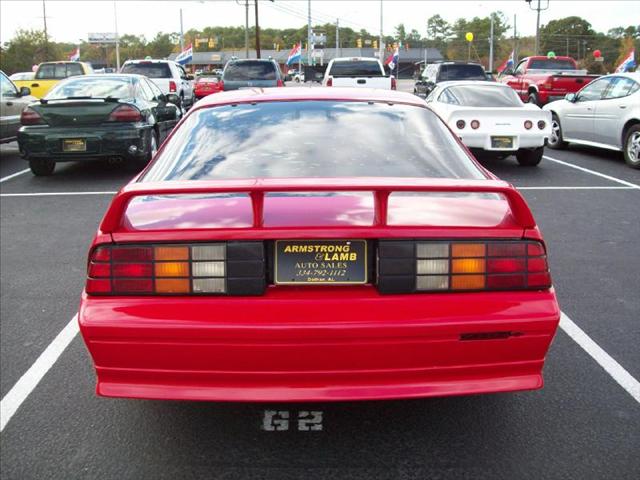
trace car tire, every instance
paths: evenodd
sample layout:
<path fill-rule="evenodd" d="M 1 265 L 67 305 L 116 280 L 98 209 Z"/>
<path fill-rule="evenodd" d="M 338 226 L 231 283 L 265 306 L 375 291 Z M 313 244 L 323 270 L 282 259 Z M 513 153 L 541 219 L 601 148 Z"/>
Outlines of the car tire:
<path fill-rule="evenodd" d="M 624 159 L 628 166 L 636 169 L 640 169 L 640 124 L 637 124 L 630 127 L 626 132 L 623 145 L 624 149 Z"/>
<path fill-rule="evenodd" d="M 542 147 L 531 149 L 522 149 L 517 151 L 516 156 L 519 165 L 529 167 L 537 166 L 541 161 L 543 156 L 544 148 Z"/>
<path fill-rule="evenodd" d="M 534 104 L 538 106 L 540 106 L 539 100 L 538 96 L 536 92 L 531 92 L 528 97 L 528 103 Z"/>
<path fill-rule="evenodd" d="M 551 131 L 551 135 L 547 144 L 549 148 L 559 150 L 565 149 L 567 147 L 568 143 L 563 140 L 561 125 L 559 120 L 556 114 L 552 114 Z"/>
<path fill-rule="evenodd" d="M 158 141 L 158 135 L 155 129 L 151 129 L 149 148 L 145 156 L 145 165 L 152 160 L 158 149 L 159 144 Z"/>
<path fill-rule="evenodd" d="M 52 159 L 29 159 L 29 166 L 32 173 L 36 176 L 49 176 L 53 174 L 55 167 L 55 161 Z"/>

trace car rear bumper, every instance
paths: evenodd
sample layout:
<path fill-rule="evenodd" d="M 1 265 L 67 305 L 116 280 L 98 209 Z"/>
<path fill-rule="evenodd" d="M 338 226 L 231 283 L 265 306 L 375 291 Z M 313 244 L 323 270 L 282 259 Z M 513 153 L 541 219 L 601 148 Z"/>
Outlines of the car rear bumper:
<path fill-rule="evenodd" d="M 560 317 L 554 291 L 444 294 L 380 295 L 373 287 L 305 288 L 272 286 L 263 297 L 171 297 L 83 297 L 79 313 L 80 330 L 95 363 L 98 380 L 97 393 L 104 396 L 162 399 L 229 401 L 329 401 L 404 398 L 455 395 L 535 389 L 542 387 L 542 366 Z M 504 339 L 461 339 L 470 335 L 502 331 Z"/>
<path fill-rule="evenodd" d="M 123 158 L 142 158 L 149 149 L 149 133 L 152 128 L 148 125 L 117 125 L 109 126 L 99 125 L 94 127 L 49 127 L 45 126 L 29 127 L 22 127 L 18 133 L 18 141 L 21 154 L 25 159 L 44 158 L 53 158 L 59 162 L 118 157 Z M 63 139 L 84 139 L 86 143 L 86 151 L 80 152 L 64 152 L 63 147 Z"/>
<path fill-rule="evenodd" d="M 542 131 L 530 133 L 488 133 L 480 132 L 476 133 L 466 132 L 458 135 L 463 143 L 469 148 L 494 152 L 508 151 L 516 151 L 522 148 L 536 148 L 544 146 L 548 140 L 549 134 Z M 497 148 L 492 145 L 491 136 L 504 137 L 513 137 L 513 144 L 512 148 Z"/>

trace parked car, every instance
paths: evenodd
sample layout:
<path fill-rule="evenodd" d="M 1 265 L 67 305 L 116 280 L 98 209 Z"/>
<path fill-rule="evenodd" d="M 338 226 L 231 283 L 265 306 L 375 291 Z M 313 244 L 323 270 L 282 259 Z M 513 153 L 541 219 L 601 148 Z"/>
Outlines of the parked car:
<path fill-rule="evenodd" d="M 411 94 L 384 90 L 345 88 L 247 89 L 207 96 L 186 117 L 143 174 L 122 188 L 109 205 L 89 251 L 87 277 L 78 315 L 81 333 L 95 365 L 98 396 L 185 400 L 273 402 L 371 400 L 504 392 L 541 388 L 544 359 L 559 323 L 560 312 L 551 283 L 544 241 L 524 197 L 514 188 L 482 168 L 424 101 Z"/>
<path fill-rule="evenodd" d="M 211 74 L 203 74 L 198 77 L 195 83 L 194 93 L 196 100 L 198 100 L 210 94 L 217 93 L 222 91 L 222 85 L 219 77 Z"/>
<path fill-rule="evenodd" d="M 15 84 L 0 70 L 0 143 L 10 142 L 16 140 L 18 130 L 20 127 L 20 116 L 23 109 L 29 104 L 38 99 L 30 95 L 30 89 L 26 87 L 17 88 Z"/>
<path fill-rule="evenodd" d="M 549 142 L 549 148 L 563 149 L 570 143 L 574 143 L 623 152 L 626 163 L 633 168 L 640 168 L 640 72 L 622 73 L 604 76 L 590 83 L 575 94 L 567 94 L 565 99 L 547 104 L 542 108 L 552 114 L 552 130 Z"/>
<path fill-rule="evenodd" d="M 377 88 L 391 90 L 396 90 L 397 86 L 396 80 L 394 76 L 386 74 L 383 66 L 378 58 L 358 57 L 333 58 L 327 66 L 322 84 L 323 86 L 332 87 L 344 87 Z"/>
<path fill-rule="evenodd" d="M 18 141 L 21 154 L 28 161 L 32 173 L 37 176 L 52 175 L 56 162 L 81 161 L 96 159 L 123 159 L 144 165 L 156 152 L 160 143 L 166 138 L 177 122 L 179 97 L 175 94 L 165 95 L 155 84 L 143 76 L 128 74 L 103 74 L 70 78 L 59 83 L 39 102 L 32 103 L 22 112 L 21 119 L 22 126 L 18 133 Z"/>
<path fill-rule="evenodd" d="M 9 79 L 13 81 L 24 80 L 31 80 L 35 78 L 35 72 L 17 72 L 9 76 Z"/>
<path fill-rule="evenodd" d="M 37 98 L 42 98 L 58 83 L 62 80 L 73 76 L 86 75 L 93 73 L 93 69 L 89 63 L 68 61 L 61 61 L 57 62 L 46 62 L 39 65 L 32 80 L 19 80 L 14 82 L 18 88 L 25 86 L 30 88 L 31 94 Z"/>
<path fill-rule="evenodd" d="M 224 91 L 236 90 L 241 88 L 254 87 L 264 88 L 273 87 L 284 87 L 284 80 L 278 64 L 273 59 L 234 59 L 227 62 L 222 75 L 222 87 Z"/>
<path fill-rule="evenodd" d="M 193 76 L 187 73 L 183 66 L 173 61 L 168 60 L 146 59 L 144 60 L 127 60 L 123 65 L 121 69 L 122 73 L 138 74 L 146 76 L 156 84 L 165 95 L 170 94 L 176 94 L 180 100 L 180 106 L 185 109 L 189 108 L 195 101 Z"/>
<path fill-rule="evenodd" d="M 514 154 L 521 166 L 537 166 L 542 159 L 544 148 L 551 133 L 551 115 L 533 104 L 524 104 L 509 86 L 493 82 L 479 81 L 456 81 L 438 83 L 427 99 L 430 108 L 441 117 L 468 148 L 478 157 L 488 157 L 503 158 Z"/>
<path fill-rule="evenodd" d="M 467 80 L 480 80 L 487 81 L 489 80 L 483 66 L 477 63 L 461 62 L 439 62 L 426 65 L 420 76 L 414 85 L 413 93 L 420 96 L 427 97 L 438 83 L 446 81 Z"/>
<path fill-rule="evenodd" d="M 579 70 L 576 62 L 573 58 L 561 56 L 551 58 L 544 56 L 533 56 L 522 59 L 513 70 L 506 70 L 499 76 L 499 81 L 512 87 L 523 101 L 532 103 L 541 106 L 549 102 L 564 98 L 565 94 L 575 92 L 595 79 L 599 75 L 588 75 L 586 70 Z"/>

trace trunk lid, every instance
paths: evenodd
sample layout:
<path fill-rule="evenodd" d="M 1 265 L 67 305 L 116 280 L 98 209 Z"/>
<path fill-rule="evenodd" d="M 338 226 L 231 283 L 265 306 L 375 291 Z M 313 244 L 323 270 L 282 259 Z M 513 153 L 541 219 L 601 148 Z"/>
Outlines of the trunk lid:
<path fill-rule="evenodd" d="M 54 100 L 30 106 L 31 108 L 41 115 L 44 120 L 48 125 L 57 127 L 62 126 L 78 126 L 99 125 L 107 121 L 112 111 L 121 104 L 116 101 L 109 101 L 102 99 L 68 99 L 66 100 Z"/>

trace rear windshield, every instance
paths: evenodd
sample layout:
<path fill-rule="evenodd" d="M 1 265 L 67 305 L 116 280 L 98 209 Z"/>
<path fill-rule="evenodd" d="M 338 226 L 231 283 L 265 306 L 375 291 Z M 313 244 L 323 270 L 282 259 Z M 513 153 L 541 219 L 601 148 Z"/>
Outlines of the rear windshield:
<path fill-rule="evenodd" d="M 83 70 L 80 64 L 50 63 L 52 64 L 42 64 L 39 68 L 35 76 L 36 79 L 62 79 L 76 75 L 83 75 Z"/>
<path fill-rule="evenodd" d="M 529 64 L 528 69 L 553 70 L 575 70 L 576 68 L 575 64 L 569 60 L 553 59 L 532 59 Z"/>
<path fill-rule="evenodd" d="M 432 111 L 421 107 L 397 104 L 335 101 L 290 101 L 222 106 L 203 109 L 190 114 L 176 132 L 145 176 L 144 181 L 228 179 L 233 178 L 314 177 L 398 177 L 485 178 L 445 126 Z"/>
<path fill-rule="evenodd" d="M 472 107 L 521 107 L 522 104 L 514 90 L 508 87 L 504 87 L 489 85 L 470 85 L 468 86 L 455 86 L 445 89 L 440 95 L 438 100 L 443 103 Z"/>
<path fill-rule="evenodd" d="M 226 68 L 223 75 L 224 81 L 247 81 L 270 80 L 276 80 L 276 67 L 272 62 L 260 61 L 247 61 L 245 62 L 231 63 Z"/>
<path fill-rule="evenodd" d="M 127 64 L 122 67 L 122 73 L 129 73 L 145 75 L 149 78 L 172 78 L 171 70 L 168 64 L 164 63 L 150 63 L 133 63 Z"/>
<path fill-rule="evenodd" d="M 104 98 L 108 97 L 124 99 L 132 98 L 131 85 L 131 80 L 128 78 L 106 77 L 96 78 L 83 76 L 83 77 L 74 78 L 58 84 L 46 95 L 46 99 L 59 99 L 73 97 L 81 97 Z"/>
<path fill-rule="evenodd" d="M 482 66 L 476 65 L 453 64 L 451 65 L 442 65 L 440 71 L 438 79 L 440 81 L 455 80 L 487 80 L 485 72 Z"/>
<path fill-rule="evenodd" d="M 363 60 L 346 60 L 342 61 L 335 61 L 332 66 L 329 75 L 334 76 L 365 76 L 369 77 L 374 76 L 385 76 L 385 75 L 377 61 Z"/>

